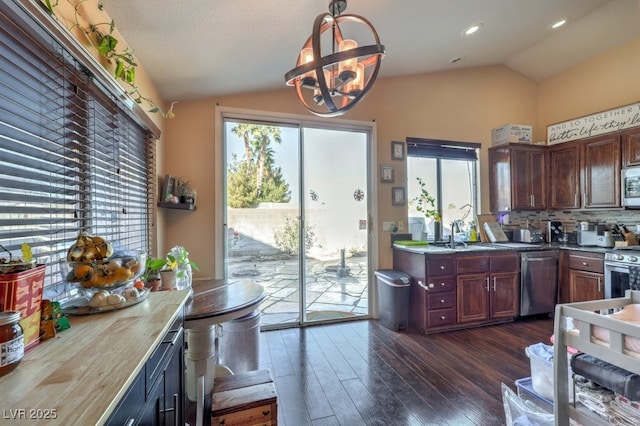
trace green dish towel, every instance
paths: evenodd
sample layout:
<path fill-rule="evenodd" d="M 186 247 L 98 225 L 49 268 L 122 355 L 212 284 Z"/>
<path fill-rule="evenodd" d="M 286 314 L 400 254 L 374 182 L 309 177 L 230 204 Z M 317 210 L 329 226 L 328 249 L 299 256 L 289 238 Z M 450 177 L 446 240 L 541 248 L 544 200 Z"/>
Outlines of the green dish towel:
<path fill-rule="evenodd" d="M 422 246 L 430 244 L 426 241 L 422 241 L 404 240 L 398 240 L 400 241 L 395 241 L 394 244 L 405 246 Z"/>

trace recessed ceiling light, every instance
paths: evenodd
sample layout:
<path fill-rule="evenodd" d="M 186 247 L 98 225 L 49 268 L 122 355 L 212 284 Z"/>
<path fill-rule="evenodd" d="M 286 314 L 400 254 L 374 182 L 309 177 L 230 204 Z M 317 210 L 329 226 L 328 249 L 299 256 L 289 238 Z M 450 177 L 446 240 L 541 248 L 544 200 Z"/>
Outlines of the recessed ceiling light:
<path fill-rule="evenodd" d="M 483 23 L 477 23 L 472 25 L 463 31 L 463 34 L 467 36 L 471 35 L 475 33 L 479 30 L 480 30 L 483 25 Z"/>
<path fill-rule="evenodd" d="M 553 29 L 556 29 L 566 24 L 567 23 L 567 19 L 561 19 L 551 25 L 552 30 Z"/>

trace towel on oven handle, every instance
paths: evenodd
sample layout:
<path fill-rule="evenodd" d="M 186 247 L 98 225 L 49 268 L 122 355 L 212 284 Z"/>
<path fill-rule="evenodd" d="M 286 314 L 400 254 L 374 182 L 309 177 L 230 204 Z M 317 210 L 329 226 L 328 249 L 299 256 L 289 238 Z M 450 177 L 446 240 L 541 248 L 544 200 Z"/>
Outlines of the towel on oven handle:
<path fill-rule="evenodd" d="M 640 266 L 634 265 L 630 265 L 629 268 L 629 285 L 631 290 L 640 290 Z"/>

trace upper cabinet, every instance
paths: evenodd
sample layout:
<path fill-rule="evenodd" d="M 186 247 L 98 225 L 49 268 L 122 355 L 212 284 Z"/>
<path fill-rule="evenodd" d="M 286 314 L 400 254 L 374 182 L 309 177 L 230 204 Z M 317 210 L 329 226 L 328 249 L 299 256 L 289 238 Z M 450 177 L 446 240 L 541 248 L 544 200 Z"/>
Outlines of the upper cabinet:
<path fill-rule="evenodd" d="M 620 134 L 609 134 L 585 140 L 582 144 L 581 157 L 581 164 L 583 172 L 583 208 L 615 208 L 621 206 L 621 151 Z"/>
<path fill-rule="evenodd" d="M 519 145 L 510 144 L 502 146 L 492 147 L 489 151 L 490 208 L 492 212 L 519 210 L 546 210 L 546 176 L 547 153 L 546 148 L 541 146 Z"/>
<path fill-rule="evenodd" d="M 622 143 L 623 143 L 622 147 L 623 159 L 622 167 L 625 168 L 635 166 L 640 166 L 640 128 L 636 128 L 623 133 L 622 138 L 623 138 Z"/>
<path fill-rule="evenodd" d="M 580 151 L 580 146 L 576 143 L 566 143 L 553 146 L 549 151 L 549 179 L 551 183 L 549 194 L 549 208 L 552 210 L 576 209 L 581 207 L 580 188 L 580 163 L 579 159 Z"/>
<path fill-rule="evenodd" d="M 620 134 L 615 133 L 563 144 L 552 146 L 549 151 L 549 178 L 552 183 L 549 193 L 549 209 L 554 210 L 578 209 L 585 208 L 617 208 L 621 206 L 620 198 L 621 142 Z"/>

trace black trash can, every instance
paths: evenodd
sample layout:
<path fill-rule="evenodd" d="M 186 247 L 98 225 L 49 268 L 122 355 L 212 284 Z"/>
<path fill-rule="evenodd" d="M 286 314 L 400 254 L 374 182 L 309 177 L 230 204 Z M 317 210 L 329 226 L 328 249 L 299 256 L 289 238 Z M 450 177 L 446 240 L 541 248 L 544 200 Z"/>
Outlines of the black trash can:
<path fill-rule="evenodd" d="M 403 272 L 394 270 L 375 270 L 377 284 L 378 294 L 379 320 L 382 325 L 394 331 L 398 331 L 408 328 L 410 290 L 411 276 Z"/>

